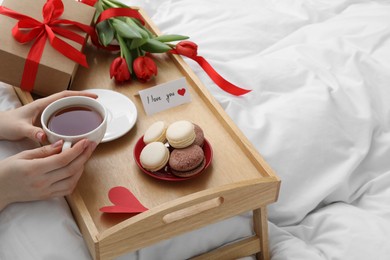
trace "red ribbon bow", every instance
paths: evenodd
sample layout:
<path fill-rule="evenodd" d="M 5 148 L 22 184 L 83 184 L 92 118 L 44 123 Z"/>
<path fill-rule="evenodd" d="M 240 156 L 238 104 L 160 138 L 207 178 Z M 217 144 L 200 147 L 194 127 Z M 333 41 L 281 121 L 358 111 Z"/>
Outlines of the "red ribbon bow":
<path fill-rule="evenodd" d="M 83 66 L 88 67 L 85 55 L 74 47 L 57 37 L 56 34 L 60 35 L 81 45 L 84 45 L 85 38 L 78 34 L 68 29 L 64 28 L 64 26 L 73 26 L 91 35 L 94 31 L 93 27 L 79 23 L 78 22 L 59 18 L 64 13 L 64 7 L 61 0 L 47 0 L 42 10 L 43 22 L 38 21 L 35 19 L 26 15 L 16 12 L 8 8 L 0 6 L 0 14 L 19 20 L 12 30 L 12 34 L 15 39 L 22 44 L 34 41 L 33 42 L 25 62 L 24 70 L 20 86 L 23 90 L 32 91 L 36 77 L 39 65 L 47 39 L 48 39 L 53 48 L 68 58 L 78 63 Z"/>

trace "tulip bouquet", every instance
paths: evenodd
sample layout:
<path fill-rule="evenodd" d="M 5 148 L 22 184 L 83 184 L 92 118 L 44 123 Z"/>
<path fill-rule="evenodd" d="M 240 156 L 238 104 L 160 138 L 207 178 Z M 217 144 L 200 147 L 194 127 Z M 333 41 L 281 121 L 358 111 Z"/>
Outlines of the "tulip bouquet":
<path fill-rule="evenodd" d="M 141 82 L 148 82 L 152 77 L 157 75 L 157 67 L 151 54 L 156 53 L 164 53 L 168 52 L 188 57 L 198 63 L 216 84 L 223 90 L 233 95 L 240 96 L 251 91 L 237 86 L 224 79 L 204 58 L 197 53 L 198 47 L 194 42 L 186 40 L 190 37 L 179 35 L 167 35 L 157 36 L 145 27 L 143 19 L 137 11 L 122 3 L 116 0 L 76 0 L 95 7 L 96 9 L 95 23 L 96 35 L 91 35 L 92 40 L 96 46 L 110 50 L 120 50 L 120 56 L 114 59 L 110 67 L 110 76 L 120 83 L 131 80 L 133 78 L 137 79 Z M 179 42 L 174 44 L 171 42 Z"/>
<path fill-rule="evenodd" d="M 131 80 L 133 78 L 137 79 L 141 82 L 148 82 L 152 77 L 157 75 L 157 67 L 153 59 L 152 53 L 164 53 L 176 49 L 176 44 L 171 43 L 187 39 L 187 36 L 177 35 L 167 35 L 157 36 L 144 26 L 142 17 L 126 15 L 122 15 L 123 9 L 132 9 L 128 6 L 116 0 L 84 0 L 83 2 L 95 6 L 96 10 L 96 17 L 95 17 L 97 37 L 99 46 L 110 50 L 119 50 L 120 56 L 114 59 L 110 67 L 110 76 L 120 83 Z M 108 19 L 97 21 L 106 10 L 118 11 L 118 15 L 114 15 Z"/>

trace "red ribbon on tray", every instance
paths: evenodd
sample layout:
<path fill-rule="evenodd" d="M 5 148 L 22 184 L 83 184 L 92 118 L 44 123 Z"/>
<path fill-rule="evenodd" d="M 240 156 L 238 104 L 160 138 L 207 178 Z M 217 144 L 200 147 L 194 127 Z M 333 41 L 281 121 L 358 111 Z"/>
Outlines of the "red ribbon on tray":
<path fill-rule="evenodd" d="M 68 58 L 87 68 L 88 66 L 85 55 L 74 47 L 57 37 L 56 34 L 64 37 L 81 45 L 85 44 L 85 38 L 78 34 L 68 29 L 63 26 L 73 26 L 89 34 L 94 33 L 94 28 L 90 26 L 74 21 L 58 18 L 64 13 L 64 6 L 61 0 L 47 0 L 42 11 L 43 23 L 31 17 L 14 11 L 6 7 L 0 6 L 0 14 L 13 18 L 18 20 L 17 24 L 13 27 L 12 32 L 13 37 L 19 42 L 23 44 L 29 42 L 33 42 L 26 59 L 20 87 L 25 90 L 32 91 L 36 77 L 40 61 L 45 47 L 46 41 L 48 39 L 53 48 Z"/>
<path fill-rule="evenodd" d="M 251 91 L 246 89 L 241 88 L 231 83 L 222 77 L 210 64 L 205 58 L 197 54 L 198 46 L 194 42 L 188 41 L 182 41 L 177 45 L 175 49 L 171 50 L 171 54 L 177 54 L 188 57 L 198 63 L 202 68 L 209 76 L 220 88 L 226 92 L 231 94 L 237 96 L 243 95 Z"/>

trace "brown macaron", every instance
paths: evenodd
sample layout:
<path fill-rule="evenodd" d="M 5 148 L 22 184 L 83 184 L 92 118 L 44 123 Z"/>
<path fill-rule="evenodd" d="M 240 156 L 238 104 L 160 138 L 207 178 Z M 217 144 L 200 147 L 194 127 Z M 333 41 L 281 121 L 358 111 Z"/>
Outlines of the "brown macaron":
<path fill-rule="evenodd" d="M 195 139 L 193 143 L 193 144 L 200 145 L 198 146 L 203 147 L 205 137 L 204 139 L 204 133 L 202 129 L 199 125 L 195 124 L 193 124 L 194 126 L 195 135 Z"/>
<path fill-rule="evenodd" d="M 180 149 L 174 149 L 171 153 L 168 163 L 171 169 L 171 173 L 179 177 L 189 177 L 194 175 L 202 171 L 205 165 L 205 156 L 202 148 L 198 145 L 194 144 L 188 147 Z"/>

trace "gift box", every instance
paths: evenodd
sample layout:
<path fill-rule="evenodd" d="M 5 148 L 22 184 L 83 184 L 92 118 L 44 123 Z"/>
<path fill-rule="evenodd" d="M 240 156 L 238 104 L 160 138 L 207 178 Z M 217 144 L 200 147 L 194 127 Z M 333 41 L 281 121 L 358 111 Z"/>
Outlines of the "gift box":
<path fill-rule="evenodd" d="M 67 49 L 62 44 L 60 48 L 55 49 L 48 39 L 54 35 L 47 37 L 46 41 L 42 40 L 43 52 L 38 62 L 34 61 L 31 62 L 30 49 L 34 48 L 34 41 L 19 43 L 13 35 L 13 28 L 18 22 L 19 16 L 6 15 L 0 14 L 0 59 L 1 63 L 0 70 L 0 81 L 16 86 L 40 96 L 45 96 L 68 89 L 77 70 L 79 63 L 65 56 L 62 52 Z M 67 21 L 79 23 L 91 29 L 95 8 L 81 3 L 74 0 L 62 0 L 63 8 L 63 12 L 58 19 L 58 24 L 53 25 L 53 30 L 55 37 L 63 41 L 73 47 L 77 52 L 81 52 L 89 34 L 74 25 L 69 25 Z M 45 0 L 4 0 L 2 6 L 3 10 L 11 10 L 19 15 L 30 17 L 40 22 L 44 22 L 43 13 L 43 7 L 49 1 Z M 77 34 L 82 43 L 72 40 L 67 34 Z M 55 6 L 62 5 L 60 0 L 53 0 Z M 29 30 L 23 28 L 20 31 L 21 35 Z M 32 71 L 27 65 L 36 66 Z M 35 54 L 35 48 L 31 53 Z M 48 27 L 45 24 L 42 28 Z M 64 34 L 65 29 L 68 33 Z M 43 33 L 48 30 L 44 29 Z"/>

